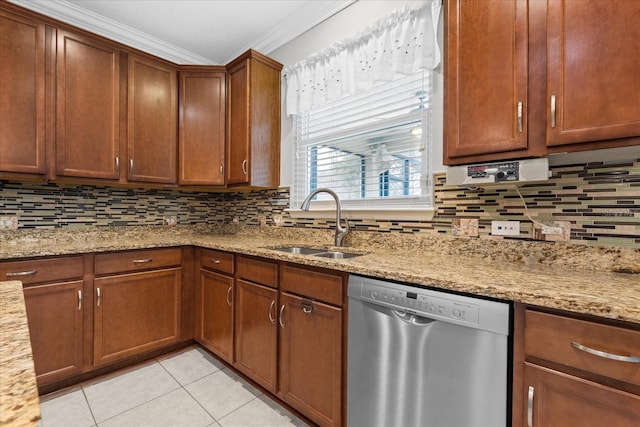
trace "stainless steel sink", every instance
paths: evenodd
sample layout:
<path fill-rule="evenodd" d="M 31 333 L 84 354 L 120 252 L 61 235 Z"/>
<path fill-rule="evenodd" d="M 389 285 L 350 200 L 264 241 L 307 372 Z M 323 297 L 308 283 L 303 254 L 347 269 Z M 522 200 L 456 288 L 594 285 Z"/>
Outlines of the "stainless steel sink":
<path fill-rule="evenodd" d="M 325 248 L 314 248 L 302 246 L 285 246 L 287 247 L 282 247 L 268 248 L 274 250 L 284 252 L 292 254 L 305 255 L 315 256 L 334 259 L 346 259 L 360 256 L 365 254 L 361 253 L 347 252 L 332 250 L 328 250 Z"/>
<path fill-rule="evenodd" d="M 320 249 L 301 246 L 289 246 L 287 247 L 283 247 L 271 248 L 274 250 L 293 254 L 310 255 L 321 253 L 327 251 L 324 249 Z"/>
<path fill-rule="evenodd" d="M 337 251 L 328 251 L 326 252 L 316 253 L 312 254 L 313 256 L 329 258 L 336 259 L 346 259 L 356 257 L 363 255 L 364 254 L 347 252 Z"/>

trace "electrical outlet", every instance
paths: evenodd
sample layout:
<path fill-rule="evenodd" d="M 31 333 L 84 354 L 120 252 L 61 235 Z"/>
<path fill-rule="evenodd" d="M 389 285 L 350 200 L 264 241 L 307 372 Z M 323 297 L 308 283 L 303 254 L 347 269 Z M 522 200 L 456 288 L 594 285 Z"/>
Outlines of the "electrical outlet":
<path fill-rule="evenodd" d="M 491 224 L 491 235 L 514 236 L 518 236 L 520 233 L 520 221 L 492 221 Z"/>
<path fill-rule="evenodd" d="M 273 215 L 272 218 L 272 224 L 277 227 L 282 226 L 282 224 L 283 220 L 282 215 Z"/>
<path fill-rule="evenodd" d="M 563 233 L 563 228 L 561 227 L 543 225 L 541 228 L 541 233 L 545 235 L 562 235 Z"/>
<path fill-rule="evenodd" d="M 177 216 L 173 215 L 171 216 L 164 216 L 163 219 L 163 224 L 169 226 L 175 226 L 177 223 Z"/>
<path fill-rule="evenodd" d="M 10 217 L 8 216 L 2 216 L 4 217 L 0 217 L 0 229 L 9 229 L 14 230 L 18 228 L 18 218 L 14 216 Z"/>

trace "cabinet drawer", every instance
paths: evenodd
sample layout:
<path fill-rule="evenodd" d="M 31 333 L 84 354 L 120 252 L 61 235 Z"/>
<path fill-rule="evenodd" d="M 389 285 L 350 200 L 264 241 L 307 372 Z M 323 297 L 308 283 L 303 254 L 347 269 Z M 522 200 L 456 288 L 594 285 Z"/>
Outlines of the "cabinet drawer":
<path fill-rule="evenodd" d="M 339 275 L 326 273 L 290 266 L 283 266 L 281 274 L 281 288 L 282 290 L 341 306 L 343 302 L 343 276 Z"/>
<path fill-rule="evenodd" d="M 268 286 L 273 288 L 277 288 L 277 264 L 269 261 L 241 256 L 237 256 L 237 274 L 238 278 L 245 279 L 250 281 Z"/>
<path fill-rule="evenodd" d="M 527 310 L 525 316 L 525 350 L 526 356 L 531 356 L 636 385 L 640 385 L 640 364 L 627 361 L 614 360 L 603 355 L 590 354 L 591 349 L 601 352 L 629 357 L 640 357 L 640 331 L 607 325 L 539 312 Z M 582 349 L 576 348 L 577 344 L 586 347 Z"/>
<path fill-rule="evenodd" d="M 103 254 L 99 254 L 95 256 L 95 274 L 100 275 L 131 271 L 154 269 L 173 266 L 177 266 L 182 264 L 182 252 L 180 248 L 170 248 L 168 249 L 156 249 L 131 251 Z"/>
<path fill-rule="evenodd" d="M 80 279 L 83 277 L 84 265 L 82 256 L 75 256 L 71 257 L 56 257 L 34 260 L 4 262 L 0 264 L 0 280 L 20 280 L 23 284 L 38 283 L 74 279 Z"/>
<path fill-rule="evenodd" d="M 200 263 L 202 267 L 208 269 L 230 274 L 234 274 L 234 258 L 233 254 L 220 251 L 206 249 L 202 249 L 200 253 Z"/>

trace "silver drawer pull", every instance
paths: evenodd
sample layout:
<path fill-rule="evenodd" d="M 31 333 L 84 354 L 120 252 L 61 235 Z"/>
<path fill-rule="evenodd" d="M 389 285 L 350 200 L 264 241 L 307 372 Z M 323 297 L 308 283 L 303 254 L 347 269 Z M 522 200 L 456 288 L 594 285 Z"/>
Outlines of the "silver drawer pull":
<path fill-rule="evenodd" d="M 153 259 L 152 258 L 149 258 L 145 259 L 135 259 L 131 261 L 135 264 L 138 264 L 149 263 L 153 261 Z"/>
<path fill-rule="evenodd" d="M 573 347 L 581 351 L 600 357 L 604 358 L 623 362 L 636 363 L 640 363 L 640 357 L 634 356 L 627 356 L 610 353 L 604 351 L 598 350 L 585 346 L 574 341 L 571 342 Z"/>
<path fill-rule="evenodd" d="M 81 310 L 82 308 L 82 291 L 80 290 L 78 290 L 78 310 Z"/>
<path fill-rule="evenodd" d="M 527 426 L 529 427 L 533 427 L 533 409 L 534 391 L 535 391 L 533 386 L 529 386 L 528 389 L 527 410 Z"/>
<path fill-rule="evenodd" d="M 247 175 L 248 172 L 247 167 L 248 163 L 247 159 L 244 159 L 241 166 L 242 167 L 242 171 L 244 175 Z"/>
<path fill-rule="evenodd" d="M 99 308 L 101 301 L 101 292 L 100 288 L 96 288 L 97 300 L 96 304 Z"/>
<path fill-rule="evenodd" d="M 520 100 L 517 104 L 517 124 L 518 132 L 522 133 L 523 131 L 523 104 Z"/>
<path fill-rule="evenodd" d="M 8 272 L 5 274 L 7 278 L 8 277 L 15 277 L 24 276 L 35 275 L 37 272 L 37 270 L 28 270 L 30 271 L 12 272 Z"/>
<path fill-rule="evenodd" d="M 210 259 L 213 264 L 219 264 L 222 262 L 218 259 L 212 258 Z"/>
<path fill-rule="evenodd" d="M 133 158 L 130 158 L 129 163 L 129 169 L 131 174 L 133 174 L 134 170 L 134 162 Z"/>
<path fill-rule="evenodd" d="M 551 128 L 555 128 L 556 126 L 556 95 L 552 93 L 550 100 L 550 124 Z"/>
<path fill-rule="evenodd" d="M 117 156 L 115 156 L 115 167 L 116 171 L 119 171 L 120 165 L 119 157 Z"/>
<path fill-rule="evenodd" d="M 302 311 L 306 314 L 311 314 L 313 311 L 313 302 L 309 300 L 303 299 L 301 303 L 301 307 Z"/>

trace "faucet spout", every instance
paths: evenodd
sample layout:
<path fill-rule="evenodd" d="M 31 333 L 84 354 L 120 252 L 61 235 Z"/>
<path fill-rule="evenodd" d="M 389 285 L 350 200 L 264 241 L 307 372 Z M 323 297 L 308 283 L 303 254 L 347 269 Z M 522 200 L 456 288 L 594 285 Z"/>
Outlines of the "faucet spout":
<path fill-rule="evenodd" d="M 345 226 L 342 226 L 341 207 L 340 201 L 338 195 L 333 190 L 326 188 L 317 188 L 310 193 L 304 200 L 301 205 L 301 209 L 305 211 L 309 210 L 311 200 L 319 193 L 326 193 L 333 197 L 336 203 L 336 218 L 335 241 L 335 246 L 340 247 L 344 238 L 349 233 L 349 225 L 347 219 L 344 220 Z"/>

